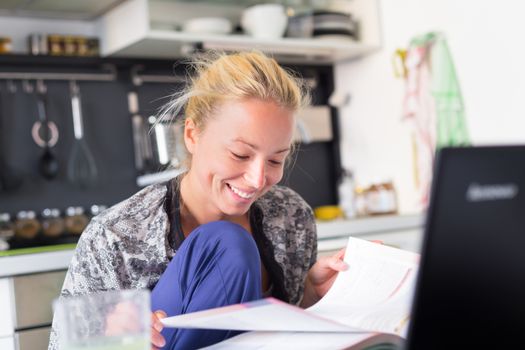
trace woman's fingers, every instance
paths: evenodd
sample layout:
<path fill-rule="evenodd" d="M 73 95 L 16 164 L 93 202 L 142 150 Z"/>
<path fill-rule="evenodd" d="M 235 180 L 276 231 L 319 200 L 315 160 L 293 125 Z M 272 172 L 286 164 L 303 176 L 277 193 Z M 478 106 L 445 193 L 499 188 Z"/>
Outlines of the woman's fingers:
<path fill-rule="evenodd" d="M 329 264 L 330 268 L 337 271 L 343 271 L 347 269 L 348 267 L 347 263 L 340 259 L 335 256 L 334 256 L 330 259 Z"/>
<path fill-rule="evenodd" d="M 343 248 L 337 252 L 334 256 L 341 260 L 344 259 L 346 248 Z"/>
<path fill-rule="evenodd" d="M 165 312 L 161 310 L 158 310 L 153 313 L 152 312 L 151 320 L 151 324 L 152 328 L 159 332 L 162 331 L 163 327 L 163 325 L 160 320 L 161 319 L 167 317 L 166 313 Z"/>
<path fill-rule="evenodd" d="M 163 336 L 159 332 L 154 329 L 152 329 L 151 336 L 151 342 L 154 347 L 159 348 L 163 347 L 165 344 L 165 340 Z"/>
<path fill-rule="evenodd" d="M 343 261 L 345 252 L 345 249 L 343 248 L 335 254 L 329 259 L 329 267 L 337 271 L 343 271 L 347 269 L 348 265 Z"/>
<path fill-rule="evenodd" d="M 151 342 L 154 347 L 154 349 L 162 347 L 165 345 L 165 341 L 164 337 L 159 333 L 163 330 L 163 325 L 160 321 L 161 318 L 167 317 L 166 313 L 160 310 L 158 310 L 151 314 Z"/>

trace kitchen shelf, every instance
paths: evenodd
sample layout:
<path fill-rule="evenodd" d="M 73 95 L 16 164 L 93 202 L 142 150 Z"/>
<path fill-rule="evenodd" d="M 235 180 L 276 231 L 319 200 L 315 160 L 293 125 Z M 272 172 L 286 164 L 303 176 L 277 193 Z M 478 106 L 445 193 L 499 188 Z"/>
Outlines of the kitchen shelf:
<path fill-rule="evenodd" d="M 200 50 L 212 49 L 224 51 L 239 51 L 257 49 L 272 55 L 281 62 L 325 64 L 349 60 L 370 54 L 381 48 L 379 24 L 378 0 L 337 1 L 345 4 L 344 10 L 349 11 L 358 18 L 360 25 L 360 40 L 308 38 L 283 38 L 272 40 L 263 40 L 240 34 L 224 35 L 186 33 L 176 30 L 184 21 L 192 18 L 208 16 L 222 16 L 237 24 L 244 8 L 242 4 L 234 5 L 200 2 L 195 3 L 174 1 L 170 2 L 150 0 L 130 0 L 116 7 L 102 16 L 99 20 L 102 56 L 121 57 L 162 58 L 173 59 L 179 57 L 186 57 Z"/>
<path fill-rule="evenodd" d="M 281 61 L 309 63 L 327 63 L 346 60 L 363 56 L 379 50 L 377 46 L 371 46 L 360 44 L 350 40 L 303 39 L 299 38 L 284 38 L 277 40 L 265 40 L 257 39 L 244 35 L 203 35 L 191 34 L 173 31 L 159 30 L 151 30 L 142 38 L 116 52 L 106 53 L 116 57 L 172 58 L 176 52 L 181 56 L 195 52 L 201 49 L 215 49 L 227 51 L 243 51 L 255 49 L 274 55 Z"/>

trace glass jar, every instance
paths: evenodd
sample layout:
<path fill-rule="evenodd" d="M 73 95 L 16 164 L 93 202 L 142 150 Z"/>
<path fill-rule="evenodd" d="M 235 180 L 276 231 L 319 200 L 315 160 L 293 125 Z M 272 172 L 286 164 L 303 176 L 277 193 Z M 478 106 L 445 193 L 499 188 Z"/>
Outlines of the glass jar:
<path fill-rule="evenodd" d="M 342 209 L 344 213 L 345 218 L 350 219 L 356 217 L 355 190 L 355 184 L 354 177 L 352 172 L 344 169 L 342 173 L 341 180 L 338 187 L 339 205 Z"/>
<path fill-rule="evenodd" d="M 91 217 L 97 216 L 99 214 L 103 211 L 107 209 L 107 206 L 105 205 L 93 205 L 90 207 L 90 211 Z"/>
<path fill-rule="evenodd" d="M 356 215 L 359 216 L 364 216 L 368 215 L 367 206 L 367 187 L 363 187 L 357 186 L 355 189 L 355 205 Z"/>
<path fill-rule="evenodd" d="M 86 55 L 91 56 L 99 56 L 99 42 L 98 38 L 88 38 L 87 40 L 88 54 Z"/>
<path fill-rule="evenodd" d="M 0 213 L 0 239 L 7 241 L 15 235 L 15 229 L 14 225 L 11 221 L 11 215 L 8 213 Z"/>
<path fill-rule="evenodd" d="M 87 38 L 83 37 L 77 37 L 75 38 L 76 42 L 76 54 L 79 56 L 88 56 L 89 52 L 88 42 Z"/>
<path fill-rule="evenodd" d="M 48 38 L 48 51 L 50 55 L 60 56 L 64 54 L 63 43 L 62 36 L 58 35 L 50 35 Z"/>
<path fill-rule="evenodd" d="M 0 37 L 0 54 L 12 53 L 12 42 L 11 38 L 7 37 Z"/>
<path fill-rule="evenodd" d="M 73 56 L 77 54 L 77 46 L 75 37 L 71 36 L 67 36 L 63 37 L 63 51 L 64 55 L 71 56 Z"/>
<path fill-rule="evenodd" d="M 42 231 L 45 236 L 50 237 L 57 237 L 64 233 L 65 228 L 65 224 L 63 218 L 62 220 L 60 210 L 55 208 L 51 209 L 47 208 L 42 211 L 41 215 L 41 219 Z"/>
<path fill-rule="evenodd" d="M 41 226 L 39 222 L 36 218 L 36 215 L 34 211 L 21 211 L 17 213 L 15 224 L 15 235 L 17 238 L 28 239 L 32 239 L 36 237 L 40 230 Z"/>
<path fill-rule="evenodd" d="M 80 235 L 83 231 L 89 222 L 89 218 L 85 215 L 83 207 L 69 207 L 66 209 L 65 226 L 67 232 L 74 235 Z"/>
<path fill-rule="evenodd" d="M 375 182 L 367 191 L 367 208 L 368 214 L 373 215 L 392 214 L 396 214 L 398 210 L 397 207 L 397 198 L 395 189 L 393 183 L 390 181 Z"/>

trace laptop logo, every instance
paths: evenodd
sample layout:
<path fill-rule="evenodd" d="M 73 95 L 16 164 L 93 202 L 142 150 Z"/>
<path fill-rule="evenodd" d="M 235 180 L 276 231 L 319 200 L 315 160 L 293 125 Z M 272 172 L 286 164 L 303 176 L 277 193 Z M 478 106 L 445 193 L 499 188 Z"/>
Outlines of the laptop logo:
<path fill-rule="evenodd" d="M 482 185 L 475 183 L 471 183 L 468 188 L 466 193 L 466 197 L 467 201 L 472 202 L 492 201 L 497 200 L 509 200 L 515 198 L 519 191 L 518 185 L 510 183 L 508 184 L 496 184 Z"/>

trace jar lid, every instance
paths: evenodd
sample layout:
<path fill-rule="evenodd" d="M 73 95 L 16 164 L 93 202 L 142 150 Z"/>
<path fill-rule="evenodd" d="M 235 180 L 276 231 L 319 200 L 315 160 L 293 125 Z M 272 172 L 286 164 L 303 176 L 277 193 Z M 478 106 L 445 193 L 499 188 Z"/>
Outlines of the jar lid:
<path fill-rule="evenodd" d="M 42 211 L 41 216 L 44 218 L 56 218 L 60 217 L 60 210 L 56 208 L 47 208 Z"/>
<path fill-rule="evenodd" d="M 107 206 L 105 205 L 92 205 L 90 209 L 90 212 L 92 216 L 95 216 L 99 214 L 106 209 L 107 209 Z"/>
<path fill-rule="evenodd" d="M 28 216 L 27 211 L 19 211 L 16 215 L 17 219 L 26 219 Z"/>
<path fill-rule="evenodd" d="M 71 206 L 66 208 L 66 215 L 69 216 L 74 216 L 75 214 L 75 207 Z"/>
<path fill-rule="evenodd" d="M 76 215 L 80 215 L 84 214 L 84 208 L 82 207 L 75 207 L 75 213 Z"/>

